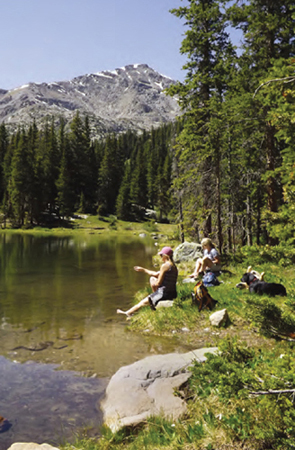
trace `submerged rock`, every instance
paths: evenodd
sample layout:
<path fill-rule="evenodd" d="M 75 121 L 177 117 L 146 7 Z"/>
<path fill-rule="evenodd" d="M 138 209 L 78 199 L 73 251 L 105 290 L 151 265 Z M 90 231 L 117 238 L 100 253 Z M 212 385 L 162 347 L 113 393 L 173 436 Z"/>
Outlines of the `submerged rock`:
<path fill-rule="evenodd" d="M 8 420 L 9 419 L 3 418 L 5 417 L 0 416 L 0 433 L 2 433 L 8 431 L 12 425 L 11 424 Z"/>
<path fill-rule="evenodd" d="M 203 362 L 206 360 L 205 353 L 215 353 L 218 348 L 206 348 L 196 350 L 183 354 L 172 353 L 165 355 L 158 355 L 147 357 L 128 366 L 124 366 L 116 372 L 111 379 L 106 390 L 106 395 L 100 406 L 104 414 L 104 423 L 114 432 L 125 426 L 135 425 L 143 421 L 150 416 L 161 414 L 168 418 L 176 419 L 183 415 L 187 409 L 185 401 L 179 397 L 174 395 L 174 390 L 182 386 L 190 377 L 191 373 L 188 369 L 192 364 L 193 361 Z"/>

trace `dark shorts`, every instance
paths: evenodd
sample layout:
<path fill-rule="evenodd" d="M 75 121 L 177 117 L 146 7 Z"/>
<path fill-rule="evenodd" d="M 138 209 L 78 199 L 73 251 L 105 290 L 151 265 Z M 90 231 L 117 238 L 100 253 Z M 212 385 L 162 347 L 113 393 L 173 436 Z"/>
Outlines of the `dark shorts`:
<path fill-rule="evenodd" d="M 151 303 L 155 306 L 154 307 L 158 304 L 159 301 L 168 300 L 172 300 L 176 298 L 177 297 L 177 293 L 176 291 L 172 292 L 167 292 L 165 289 L 165 287 L 159 287 L 156 291 L 149 295 L 150 303 Z"/>

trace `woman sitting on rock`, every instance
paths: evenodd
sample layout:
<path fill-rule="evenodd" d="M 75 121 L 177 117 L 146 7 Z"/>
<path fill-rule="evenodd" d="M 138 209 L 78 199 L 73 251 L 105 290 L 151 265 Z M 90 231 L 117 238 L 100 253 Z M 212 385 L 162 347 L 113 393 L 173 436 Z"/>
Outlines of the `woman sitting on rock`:
<path fill-rule="evenodd" d="M 153 271 L 136 265 L 134 268 L 137 272 L 143 272 L 151 276 L 150 280 L 150 284 L 153 292 L 127 311 L 122 311 L 121 309 L 117 309 L 117 313 L 124 314 L 129 317 L 139 309 L 144 306 L 150 305 L 151 309 L 155 310 L 159 301 L 172 300 L 177 297 L 176 286 L 178 274 L 178 270 L 173 260 L 173 250 L 169 247 L 164 247 L 158 254 L 161 256 L 163 264 L 158 272 Z"/>
<path fill-rule="evenodd" d="M 213 272 L 217 272 L 221 270 L 221 263 L 220 256 L 210 238 L 204 238 L 201 242 L 202 247 L 204 251 L 204 255 L 203 258 L 199 258 L 196 262 L 195 270 L 190 276 L 190 278 L 197 278 L 201 272 L 204 272 L 205 270 L 209 270 Z"/>

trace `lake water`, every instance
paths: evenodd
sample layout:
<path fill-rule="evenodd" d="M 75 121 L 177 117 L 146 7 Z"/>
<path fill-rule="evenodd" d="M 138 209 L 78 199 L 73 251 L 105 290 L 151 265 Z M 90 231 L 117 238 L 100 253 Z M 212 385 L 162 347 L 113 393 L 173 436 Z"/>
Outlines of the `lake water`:
<path fill-rule="evenodd" d="M 73 440 L 76 430 L 86 426 L 96 433 L 101 419 L 99 404 L 109 377 L 122 366 L 131 363 L 148 355 L 181 350 L 176 341 L 127 332 L 125 317 L 116 315 L 116 308 L 128 309 L 131 305 L 134 293 L 148 283 L 148 277 L 133 270 L 134 264 L 152 268 L 152 258 L 157 251 L 154 240 L 137 237 L 107 237 L 103 235 L 91 235 L 75 237 L 38 237 L 34 235 L 0 233 L 0 415 L 8 419 L 12 426 L 0 435 L 0 450 L 6 450 L 10 444 L 17 441 L 41 443 L 45 441 L 56 445 L 64 439 Z"/>

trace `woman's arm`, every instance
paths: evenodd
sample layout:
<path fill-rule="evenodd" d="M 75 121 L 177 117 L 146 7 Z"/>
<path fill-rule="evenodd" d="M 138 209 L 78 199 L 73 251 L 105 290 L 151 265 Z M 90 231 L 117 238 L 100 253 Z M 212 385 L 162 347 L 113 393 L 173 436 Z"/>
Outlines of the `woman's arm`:
<path fill-rule="evenodd" d="M 220 256 L 217 250 L 214 248 L 215 249 L 211 249 L 211 253 L 212 255 L 211 259 L 214 264 L 220 264 L 221 262 Z"/>
<path fill-rule="evenodd" d="M 219 255 L 217 254 L 212 261 L 215 265 L 216 263 L 216 265 L 221 263 L 221 260 Z"/>
<path fill-rule="evenodd" d="M 155 283 L 156 288 L 161 286 L 164 279 L 165 272 L 169 270 L 170 269 L 170 265 L 169 262 L 167 262 L 162 265 L 158 276 L 157 283 Z"/>
<path fill-rule="evenodd" d="M 150 276 L 158 277 L 160 273 L 160 271 L 158 271 L 158 272 L 147 269 L 140 266 L 134 266 L 134 270 L 138 272 L 143 272 Z"/>

